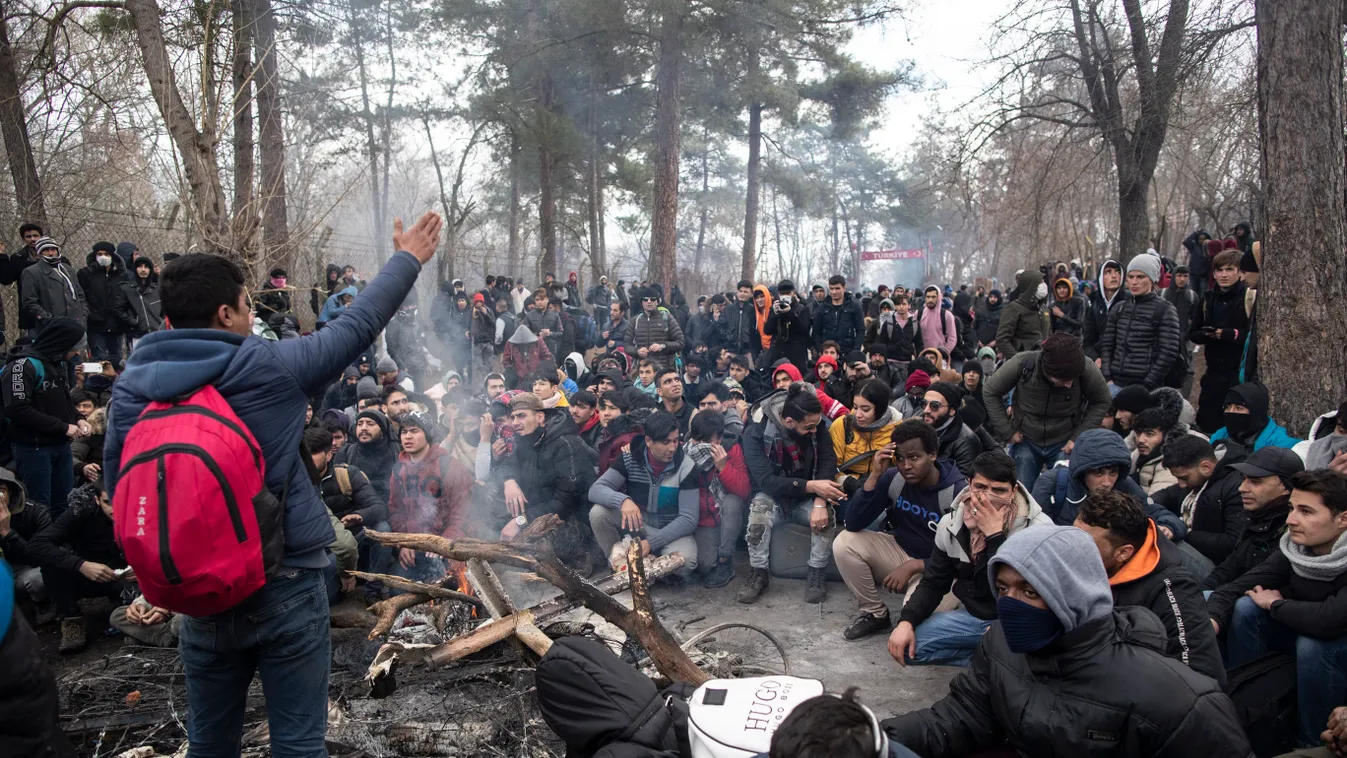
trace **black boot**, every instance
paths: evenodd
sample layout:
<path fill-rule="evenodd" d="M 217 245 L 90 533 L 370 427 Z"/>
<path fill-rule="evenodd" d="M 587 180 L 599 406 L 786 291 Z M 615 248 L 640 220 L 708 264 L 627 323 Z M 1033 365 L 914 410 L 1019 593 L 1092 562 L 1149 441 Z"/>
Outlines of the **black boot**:
<path fill-rule="evenodd" d="M 811 604 L 819 604 L 824 602 L 827 593 L 826 586 L 826 579 L 824 569 L 813 568 L 811 567 L 808 572 L 807 579 L 807 586 L 805 594 L 805 602 Z"/>
<path fill-rule="evenodd" d="M 769 584 L 769 576 L 766 569 L 752 568 L 749 576 L 736 598 L 739 603 L 750 604 L 756 603 L 759 598 L 765 591 Z"/>
<path fill-rule="evenodd" d="M 720 558 L 709 573 L 704 582 L 706 587 L 715 589 L 727 586 L 735 577 L 735 573 L 731 558 Z"/>

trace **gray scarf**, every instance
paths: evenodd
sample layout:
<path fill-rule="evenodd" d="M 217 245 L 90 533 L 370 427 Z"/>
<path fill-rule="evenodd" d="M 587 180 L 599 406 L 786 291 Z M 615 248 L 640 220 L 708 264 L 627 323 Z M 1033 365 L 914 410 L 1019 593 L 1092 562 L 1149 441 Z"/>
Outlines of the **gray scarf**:
<path fill-rule="evenodd" d="M 1291 564 L 1296 575 L 1312 581 L 1333 581 L 1347 571 L 1347 532 L 1340 536 L 1329 553 L 1325 555 L 1315 555 L 1307 548 L 1292 542 L 1288 531 L 1281 538 L 1280 548 Z"/>
<path fill-rule="evenodd" d="M 723 484 L 720 480 L 711 452 L 712 444 L 703 442 L 691 442 L 686 445 L 686 452 L 692 459 L 699 469 L 707 473 L 709 482 L 708 487 L 716 505 L 717 517 L 727 494 Z"/>

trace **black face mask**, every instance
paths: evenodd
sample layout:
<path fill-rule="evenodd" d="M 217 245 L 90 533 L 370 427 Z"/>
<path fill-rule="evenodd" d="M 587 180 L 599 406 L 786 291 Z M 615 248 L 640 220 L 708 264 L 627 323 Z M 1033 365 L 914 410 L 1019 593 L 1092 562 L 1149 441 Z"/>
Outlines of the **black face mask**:
<path fill-rule="evenodd" d="M 1239 440 L 1245 439 L 1253 431 L 1257 431 L 1252 428 L 1254 420 L 1252 415 L 1227 412 L 1223 414 L 1226 427 L 1230 437 Z"/>
<path fill-rule="evenodd" d="M 472 447 L 478 446 L 481 438 L 480 429 L 471 429 L 473 430 L 462 433 L 462 437 L 467 444 Z"/>

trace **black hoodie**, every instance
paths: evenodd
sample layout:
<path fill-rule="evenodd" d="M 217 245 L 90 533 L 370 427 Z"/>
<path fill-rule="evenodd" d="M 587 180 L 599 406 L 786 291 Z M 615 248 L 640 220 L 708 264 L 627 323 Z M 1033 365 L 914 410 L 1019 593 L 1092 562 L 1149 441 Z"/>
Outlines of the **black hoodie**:
<path fill-rule="evenodd" d="M 114 252 L 107 253 L 111 259 L 110 267 L 104 268 L 96 263 L 96 251 L 90 251 L 86 257 L 86 267 L 77 271 L 76 276 L 87 300 L 87 322 L 89 331 L 112 333 L 125 333 L 134 330 L 137 319 L 124 286 L 127 281 L 124 261 Z"/>
<path fill-rule="evenodd" d="M 136 315 L 136 326 L 133 332 L 137 337 L 162 328 L 163 324 L 159 291 L 158 276 L 155 272 L 153 263 L 148 257 L 138 256 L 133 260 L 130 283 L 127 289 L 127 296 Z M 143 279 L 138 276 L 136 269 L 142 264 L 149 267 L 149 275 Z"/>
<path fill-rule="evenodd" d="M 5 415 L 9 423 L 7 433 L 11 442 L 28 445 L 55 445 L 68 443 L 67 428 L 79 418 L 70 398 L 65 365 L 66 356 L 84 337 L 84 328 L 73 318 L 61 317 L 46 322 L 32 344 L 12 351 L 8 357 L 0 394 L 4 402 Z"/>
<path fill-rule="evenodd" d="M 370 408 L 359 413 L 356 418 L 357 423 L 362 418 L 372 418 L 379 426 L 383 434 L 377 439 L 368 443 L 363 443 L 357 440 L 353 430 L 352 437 L 353 442 L 343 447 L 333 459 L 333 464 L 346 464 L 354 467 L 364 473 L 384 503 L 388 502 L 392 470 L 397 458 L 399 447 L 398 441 L 392 438 L 388 418 L 381 412 Z"/>
<path fill-rule="evenodd" d="M 514 480 L 527 498 L 526 515 L 530 521 L 549 513 L 584 519 L 587 513 L 587 493 L 595 478 L 595 457 L 578 435 L 578 429 L 565 407 L 545 410 L 545 423 L 531 435 L 514 437 L 514 455 L 499 463 L 500 481 Z"/>

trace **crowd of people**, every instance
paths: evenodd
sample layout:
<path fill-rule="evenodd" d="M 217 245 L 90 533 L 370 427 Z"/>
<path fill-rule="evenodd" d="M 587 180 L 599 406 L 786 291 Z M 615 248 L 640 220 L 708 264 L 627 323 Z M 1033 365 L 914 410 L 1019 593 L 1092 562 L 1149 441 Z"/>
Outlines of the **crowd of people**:
<path fill-rule="evenodd" d="M 21 227 L 25 249 L 0 259 L 0 282 L 18 284 L 21 336 L 3 365 L 4 440 L 10 466 L 0 470 L 0 603 L 0 661 L 25 671 L 24 719 L 0 715 L 0 745 L 54 745 L 54 693 L 28 622 L 59 622 L 61 653 L 83 649 L 92 634 L 78 601 L 105 597 L 114 607 L 110 624 L 132 643 L 179 648 L 187 679 L 191 755 L 238 755 L 247 686 L 255 673 L 264 681 L 276 755 L 322 755 L 331 651 L 327 607 L 349 594 L 371 603 L 395 593 L 378 582 L 355 582 L 351 569 L 435 583 L 452 568 L 436 554 L 380 546 L 372 530 L 510 541 L 544 514 L 560 517 L 552 544 L 566 565 L 588 578 L 621 568 L 633 543 L 646 555 L 681 554 L 683 566 L 660 583 L 726 588 L 725 602 L 757 603 L 777 576 L 804 578 L 802 603 L 824 603 L 835 570 L 858 607 L 837 646 L 883 633 L 896 664 L 966 666 L 934 707 L 884 721 L 885 743 L 933 758 L 1009 749 L 1023 755 L 1249 755 L 1269 723 L 1252 724 L 1237 699 L 1279 671 L 1290 672 L 1297 716 L 1285 735 L 1300 747 L 1347 753 L 1347 402 L 1323 415 L 1302 441 L 1274 420 L 1256 368 L 1258 245 L 1246 224 L 1221 241 L 1201 231 L 1184 241 L 1186 266 L 1150 251 L 1092 268 L 1071 260 L 1017 272 L 1012 289 L 957 283 L 854 291 L 840 274 L 809 288 L 749 281 L 689 301 L 676 286 L 602 278 L 589 289 L 546 273 L 535 289 L 507 276 L 443 282 L 423 321 L 413 285 L 435 251 L 442 221 L 430 213 L 393 237 L 397 254 L 370 280 L 333 264 L 309 301 L 318 329 L 301 335 L 297 291 L 281 268 L 254 283 L 229 259 L 204 253 L 149 259 L 130 244 L 97 243 L 78 271 L 37 225 Z M 256 507 L 267 576 L 239 602 L 202 614 L 155 599 L 199 599 L 181 578 L 197 558 L 169 548 L 173 501 L 184 443 L 169 436 L 145 454 L 147 419 L 188 405 L 241 433 L 278 515 L 270 527 Z M 0 681 L 0 702 L 12 702 L 16 686 Z M 1196 352 L 1206 367 L 1193 389 Z M 148 460 L 159 477 L 135 474 Z"/>

